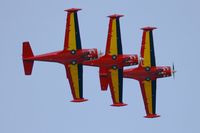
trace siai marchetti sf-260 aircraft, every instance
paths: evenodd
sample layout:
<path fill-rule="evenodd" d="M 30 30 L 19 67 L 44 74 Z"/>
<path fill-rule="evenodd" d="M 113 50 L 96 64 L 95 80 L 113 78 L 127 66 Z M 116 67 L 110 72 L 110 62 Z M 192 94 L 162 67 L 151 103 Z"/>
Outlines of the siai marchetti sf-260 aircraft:
<path fill-rule="evenodd" d="M 64 49 L 60 51 L 45 54 L 34 56 L 34 55 L 31 49 L 29 42 L 23 42 L 23 54 L 22 52 L 25 75 L 31 75 L 34 61 L 43 61 L 60 63 L 64 65 L 66 70 L 66 74 L 70 85 L 73 98 L 72 102 L 83 102 L 88 100 L 83 98 L 83 68 L 82 64 L 84 61 L 93 59 L 98 58 L 98 56 L 97 49 L 82 49 L 78 21 L 78 19 L 77 12 L 82 9 L 78 9 L 72 8 L 64 11 L 68 12 L 67 13 L 67 19 L 65 36 L 64 45 Z"/>
<path fill-rule="evenodd" d="M 141 49 L 140 56 L 141 59 L 138 67 L 136 68 L 132 68 L 124 70 L 124 77 L 127 78 L 132 78 L 138 80 L 140 85 L 143 99 L 146 112 L 146 118 L 153 118 L 158 117 L 160 116 L 156 114 L 156 86 L 157 78 L 161 78 L 168 77 L 175 73 L 174 66 L 173 64 L 173 68 L 172 70 L 170 66 L 156 66 L 155 54 L 154 51 L 153 34 L 152 30 L 157 29 L 154 27 L 146 27 L 142 28 L 143 32 L 142 43 Z"/>
<path fill-rule="evenodd" d="M 99 74 L 100 80 L 101 90 L 107 90 L 108 84 L 110 87 L 110 89 L 113 102 L 112 106 L 123 106 L 128 105 L 123 103 L 123 67 L 126 66 L 137 65 L 138 63 L 138 56 L 136 55 L 123 55 L 122 50 L 122 46 L 120 29 L 120 25 L 119 18 L 123 16 L 124 15 L 120 15 L 114 14 L 116 15 L 107 16 L 110 18 L 108 32 L 107 40 L 106 49 L 105 55 L 102 56 L 97 59 L 89 61 L 87 61 L 83 63 L 84 65 L 95 66 L 99 67 Z"/>

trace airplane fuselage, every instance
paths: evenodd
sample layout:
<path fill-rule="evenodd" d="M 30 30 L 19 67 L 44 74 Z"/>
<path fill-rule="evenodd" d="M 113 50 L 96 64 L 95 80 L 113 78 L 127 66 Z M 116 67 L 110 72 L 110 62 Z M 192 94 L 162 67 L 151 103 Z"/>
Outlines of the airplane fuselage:
<path fill-rule="evenodd" d="M 138 80 L 156 80 L 158 78 L 162 78 L 171 76 L 172 71 L 170 67 L 169 66 L 165 66 L 151 67 L 152 68 L 148 67 L 141 67 L 140 65 L 140 67 L 128 69 L 124 70 L 123 75 L 123 77 L 128 78 L 132 78 Z"/>
<path fill-rule="evenodd" d="M 79 63 L 78 64 L 83 62 L 84 61 L 97 58 L 97 49 L 81 49 L 83 50 L 70 51 L 65 50 L 53 52 L 45 54 L 37 55 L 32 57 L 24 58 L 24 60 L 36 61 L 40 61 L 55 62 L 63 64 L 75 64 Z"/>
<path fill-rule="evenodd" d="M 116 69 L 119 68 L 123 68 L 125 66 L 129 66 L 138 64 L 138 56 L 136 55 L 121 55 L 113 56 L 109 55 L 106 55 L 102 56 L 95 60 L 89 61 L 84 62 L 85 65 L 97 66 L 101 68 L 101 67 L 109 69 L 110 68 Z"/>
<path fill-rule="evenodd" d="M 115 58 L 114 56 L 105 55 L 107 56 L 104 56 L 99 59 L 100 65 L 100 67 L 105 67 L 107 68 L 114 67 L 116 66 L 117 68 L 121 68 L 125 66 L 129 66 L 138 64 L 138 59 L 137 55 L 119 55 Z"/>

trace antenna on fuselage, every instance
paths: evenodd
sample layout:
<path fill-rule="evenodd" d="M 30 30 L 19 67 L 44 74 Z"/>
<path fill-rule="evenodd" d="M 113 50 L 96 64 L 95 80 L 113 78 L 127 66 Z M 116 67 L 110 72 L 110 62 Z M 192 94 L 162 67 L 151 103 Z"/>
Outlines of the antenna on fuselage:
<path fill-rule="evenodd" d="M 142 61 L 145 59 L 140 56 L 138 62 L 139 65 L 142 65 Z"/>
<path fill-rule="evenodd" d="M 98 58 L 103 56 L 104 53 L 100 50 L 99 50 L 98 54 Z"/>

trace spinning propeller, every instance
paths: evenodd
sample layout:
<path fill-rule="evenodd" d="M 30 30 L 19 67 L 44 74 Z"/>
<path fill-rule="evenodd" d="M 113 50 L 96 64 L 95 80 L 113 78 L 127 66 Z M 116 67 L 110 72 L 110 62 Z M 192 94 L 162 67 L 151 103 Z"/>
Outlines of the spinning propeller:
<path fill-rule="evenodd" d="M 174 79 L 175 79 L 175 75 L 176 71 L 174 66 L 174 62 L 172 65 L 172 69 L 171 73 L 172 73 Z"/>

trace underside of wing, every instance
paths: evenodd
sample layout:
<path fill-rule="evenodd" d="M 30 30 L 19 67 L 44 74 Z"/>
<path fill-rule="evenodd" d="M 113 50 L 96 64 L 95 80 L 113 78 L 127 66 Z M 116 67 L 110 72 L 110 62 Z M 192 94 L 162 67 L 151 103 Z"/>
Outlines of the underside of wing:
<path fill-rule="evenodd" d="M 67 13 L 67 17 L 66 30 L 65 35 L 64 50 L 76 50 L 81 49 L 81 42 L 79 28 L 78 20 L 77 11 L 81 10 L 80 9 L 76 9 L 72 8 L 72 9 L 65 10 L 69 13 Z"/>
<path fill-rule="evenodd" d="M 151 118 L 158 117 L 160 116 L 156 114 L 156 80 L 149 81 L 143 80 L 145 81 L 140 81 L 140 85 L 143 99 L 146 112 L 146 116 L 144 117 L 148 118 Z"/>
<path fill-rule="evenodd" d="M 106 54 L 111 55 L 118 55 L 122 54 L 122 45 L 121 40 L 120 25 L 119 18 L 123 16 L 124 15 L 113 15 L 108 17 L 110 17 L 110 19 L 108 33 L 106 48 Z"/>
<path fill-rule="evenodd" d="M 153 32 L 152 32 L 155 27 L 144 27 L 146 28 L 142 28 L 143 32 L 142 40 L 141 53 L 140 52 L 141 56 L 140 54 L 141 58 L 141 64 L 139 64 L 143 66 L 141 67 L 147 67 L 156 66 L 155 55 L 154 49 L 153 36 Z"/>
<path fill-rule="evenodd" d="M 110 76 L 109 80 L 110 84 L 109 82 L 112 97 L 113 103 L 112 107 L 113 106 L 123 106 L 127 105 L 123 103 L 123 69 L 110 69 L 109 71 L 110 75 L 109 78 Z"/>
<path fill-rule="evenodd" d="M 71 101 L 74 102 L 82 102 L 87 100 L 83 98 L 83 77 L 82 72 L 83 74 L 83 68 L 81 64 L 77 64 L 73 65 L 72 64 L 69 64 L 65 65 L 65 66 L 67 74 L 67 78 L 68 78 L 70 84 L 71 90 L 74 100 Z"/>

